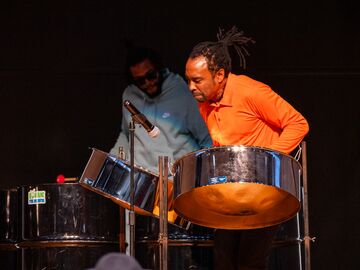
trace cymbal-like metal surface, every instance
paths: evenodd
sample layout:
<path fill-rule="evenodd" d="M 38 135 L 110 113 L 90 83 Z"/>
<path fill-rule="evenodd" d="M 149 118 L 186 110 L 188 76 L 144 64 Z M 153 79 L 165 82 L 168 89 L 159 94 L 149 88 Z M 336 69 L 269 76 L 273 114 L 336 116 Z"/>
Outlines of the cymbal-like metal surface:
<path fill-rule="evenodd" d="M 257 147 L 240 146 L 227 146 L 205 149 L 190 153 L 176 161 L 173 166 L 174 178 L 174 211 L 194 224 L 213 228 L 230 229 L 255 229 L 279 224 L 293 217 L 300 210 L 300 185 L 301 167 L 298 161 L 290 156 L 269 149 Z"/>

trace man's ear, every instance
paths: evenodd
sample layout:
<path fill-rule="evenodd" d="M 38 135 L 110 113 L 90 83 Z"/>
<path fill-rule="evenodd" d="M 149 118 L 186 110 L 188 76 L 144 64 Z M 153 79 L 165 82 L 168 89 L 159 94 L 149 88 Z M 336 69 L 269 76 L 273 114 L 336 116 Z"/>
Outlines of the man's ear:
<path fill-rule="evenodd" d="M 218 70 L 215 75 L 215 79 L 218 83 L 222 83 L 225 78 L 225 70 L 222 68 Z"/>

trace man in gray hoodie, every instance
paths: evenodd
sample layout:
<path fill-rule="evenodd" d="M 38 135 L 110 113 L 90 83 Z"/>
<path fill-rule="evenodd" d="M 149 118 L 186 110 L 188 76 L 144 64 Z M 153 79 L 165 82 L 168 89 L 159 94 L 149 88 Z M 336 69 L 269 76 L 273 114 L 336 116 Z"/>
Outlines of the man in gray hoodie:
<path fill-rule="evenodd" d="M 134 164 L 154 173 L 158 175 L 158 156 L 169 156 L 169 161 L 173 162 L 190 152 L 205 148 L 212 147 L 212 141 L 205 123 L 200 114 L 196 102 L 188 88 L 187 84 L 181 76 L 170 71 L 164 66 L 158 54 L 149 48 L 131 48 L 127 56 L 126 67 L 129 83 L 123 93 L 122 99 L 130 101 L 136 109 L 146 117 L 150 123 L 158 128 L 160 132 L 156 137 L 149 136 L 148 131 L 140 125 L 136 125 L 134 137 Z M 115 155 L 119 155 L 119 147 L 123 148 L 127 160 L 130 160 L 129 133 L 129 123 L 133 120 L 130 112 L 123 105 L 121 131 L 110 153 Z M 141 236 L 145 230 L 146 238 L 150 238 L 158 232 L 157 220 L 153 217 L 137 216 L 136 220 L 137 228 L 137 236 Z M 177 234 L 177 230 L 183 236 L 186 232 L 172 225 L 169 232 Z M 140 255 L 143 266 L 149 266 L 144 256 Z M 169 221 L 171 222 L 173 214 L 169 212 Z M 154 213 L 159 210 L 155 205 Z M 153 228 L 148 232 L 146 228 Z"/>
<path fill-rule="evenodd" d="M 134 160 L 135 164 L 155 173 L 158 173 L 158 156 L 168 156 L 170 161 L 175 161 L 187 153 L 212 146 L 212 141 L 207 128 L 198 110 L 197 104 L 190 92 L 186 83 L 181 76 L 170 71 L 164 67 L 158 54 L 154 51 L 148 48 L 133 48 L 129 50 L 127 58 L 126 67 L 130 83 L 123 92 L 123 101 L 128 100 L 155 126 L 159 128 L 160 134 L 154 138 L 151 138 L 145 129 L 141 125 L 136 125 L 135 131 L 134 148 Z M 122 116 L 121 131 L 117 140 L 114 146 L 111 150 L 111 154 L 119 155 L 119 147 L 123 147 L 128 160 L 130 156 L 129 149 L 129 124 L 131 120 L 131 115 L 126 108 L 123 107 Z"/>

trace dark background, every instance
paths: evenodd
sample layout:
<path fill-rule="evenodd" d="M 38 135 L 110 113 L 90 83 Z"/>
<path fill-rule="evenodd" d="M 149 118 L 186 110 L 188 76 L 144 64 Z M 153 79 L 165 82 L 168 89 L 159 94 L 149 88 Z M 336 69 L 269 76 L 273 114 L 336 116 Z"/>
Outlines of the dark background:
<path fill-rule="evenodd" d="M 360 186 L 359 125 L 360 107 L 357 96 L 360 73 L 360 35 L 357 9 L 354 1 L 257 1 L 251 0 L 210 3 L 175 1 L 162 4 L 155 1 L 24 1 L 1 1 L 0 8 L 0 151 L 0 188 L 6 188 L 41 183 L 55 182 L 57 175 L 61 173 L 68 177 L 79 177 L 90 155 L 89 146 L 107 151 L 112 147 L 120 129 L 121 113 L 121 93 L 126 84 L 123 67 L 125 54 L 123 40 L 131 40 L 138 44 L 153 47 L 160 51 L 170 69 L 183 75 L 185 61 L 190 50 L 196 43 L 206 40 L 215 40 L 218 27 L 228 28 L 235 25 L 258 42 L 250 49 L 246 74 L 266 83 L 298 109 L 309 121 L 311 133 L 306 137 L 309 187 L 310 233 L 317 238 L 311 247 L 312 269 L 359 269 L 360 224 L 359 219 Z"/>

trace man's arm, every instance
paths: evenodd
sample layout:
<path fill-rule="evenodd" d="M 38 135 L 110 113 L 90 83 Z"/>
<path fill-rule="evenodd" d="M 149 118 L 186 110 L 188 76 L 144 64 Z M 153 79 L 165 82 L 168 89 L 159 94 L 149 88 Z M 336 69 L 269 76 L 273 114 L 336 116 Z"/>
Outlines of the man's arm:
<path fill-rule="evenodd" d="M 282 130 L 280 136 L 269 148 L 286 153 L 288 154 L 296 148 L 303 139 L 309 130 L 309 125 L 305 118 L 285 100 L 267 86 L 265 86 L 260 88 L 255 95 L 254 101 L 258 112 L 264 120 L 272 125 L 277 127 Z"/>

